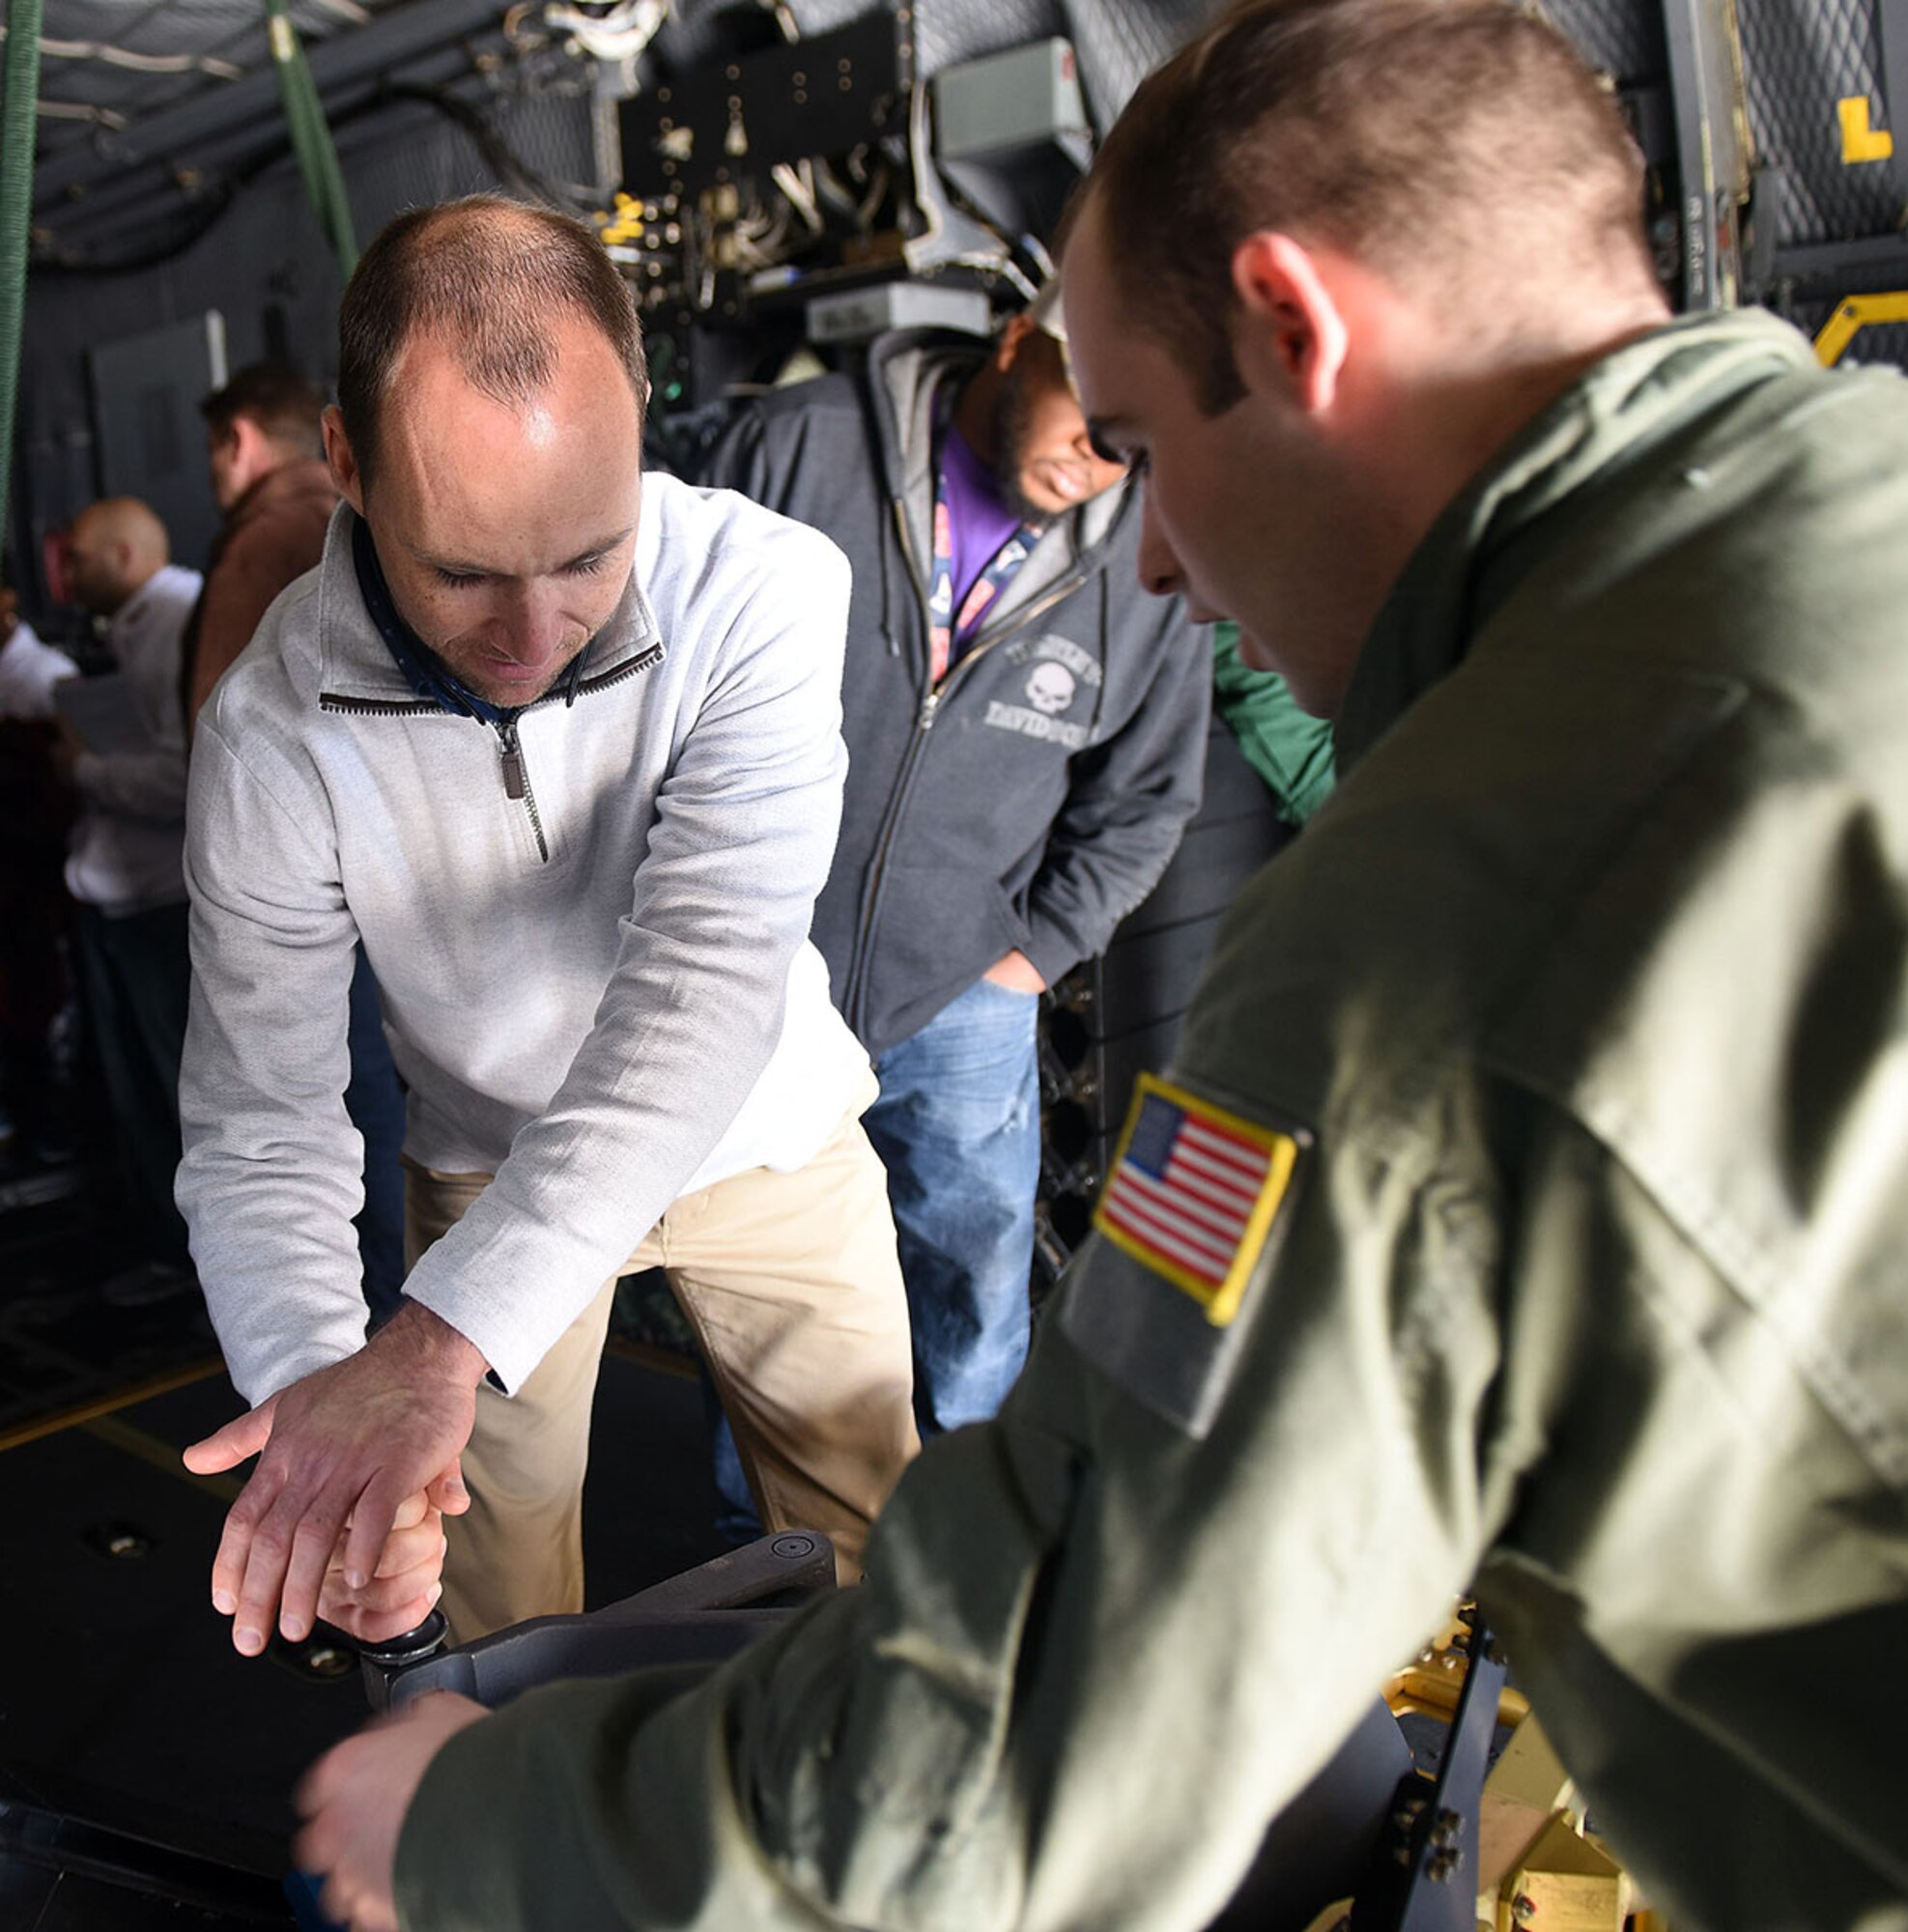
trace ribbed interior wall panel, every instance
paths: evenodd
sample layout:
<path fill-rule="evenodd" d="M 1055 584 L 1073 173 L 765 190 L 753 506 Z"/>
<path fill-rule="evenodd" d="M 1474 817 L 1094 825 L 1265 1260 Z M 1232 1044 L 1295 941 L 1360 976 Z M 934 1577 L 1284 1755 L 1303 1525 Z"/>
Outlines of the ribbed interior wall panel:
<path fill-rule="evenodd" d="M 1881 95 L 1881 45 L 1873 0 L 1737 0 L 1751 125 L 1760 158 L 1785 170 L 1788 190 L 1779 239 L 1788 245 L 1889 235 L 1899 227 L 1902 206 L 1895 169 L 1889 162 L 1843 163 L 1836 102 L 1865 96 L 1876 110 L 1876 125 L 1893 128 L 1908 113 L 1908 101 L 1891 113 Z"/>
<path fill-rule="evenodd" d="M 157 266 L 127 274 L 36 274 L 29 281 L 18 433 L 30 547 L 90 500 L 96 491 L 86 357 L 88 349 L 214 307 L 225 317 L 231 367 L 241 366 L 267 353 L 267 311 L 274 311 L 293 360 L 328 384 L 335 372 L 336 270 L 295 169 L 287 159 L 247 187 L 214 226 L 184 252 Z M 360 244 L 404 208 L 498 186 L 497 179 L 465 133 L 428 107 L 410 102 L 345 129 L 338 142 Z M 555 180 L 583 184 L 593 174 L 589 101 L 585 96 L 550 94 L 496 103 L 488 111 L 508 145 L 529 165 Z M 133 229 L 114 239 L 128 255 L 159 239 Z"/>

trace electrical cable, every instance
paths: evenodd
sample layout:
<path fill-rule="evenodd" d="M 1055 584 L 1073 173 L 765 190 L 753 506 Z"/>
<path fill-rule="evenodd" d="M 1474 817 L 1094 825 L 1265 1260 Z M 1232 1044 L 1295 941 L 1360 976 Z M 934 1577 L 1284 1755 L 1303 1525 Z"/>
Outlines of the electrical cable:
<path fill-rule="evenodd" d="M 144 54 L 117 47 L 109 43 L 40 38 L 40 52 L 46 58 L 97 62 L 134 72 L 156 74 L 204 73 L 226 81 L 242 78 L 243 70 L 230 63 L 208 56 L 185 54 L 169 55 Z"/>
<path fill-rule="evenodd" d="M 45 118 L 89 122 L 114 132 L 128 126 L 128 117 L 114 110 L 92 104 L 50 99 L 43 96 L 36 102 L 36 113 Z"/>
<path fill-rule="evenodd" d="M 545 23 L 572 36 L 594 59 L 612 63 L 635 57 L 644 51 L 668 18 L 670 0 L 621 0 L 600 14 L 585 14 L 580 7 L 554 0 L 543 8 Z"/>

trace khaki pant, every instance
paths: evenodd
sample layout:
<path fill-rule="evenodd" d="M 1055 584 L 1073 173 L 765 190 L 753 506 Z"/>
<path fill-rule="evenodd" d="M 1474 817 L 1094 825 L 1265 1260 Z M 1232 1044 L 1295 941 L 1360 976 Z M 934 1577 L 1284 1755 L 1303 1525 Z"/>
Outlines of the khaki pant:
<path fill-rule="evenodd" d="M 765 1526 L 822 1530 L 834 1540 L 841 1581 L 857 1580 L 868 1529 L 918 1443 L 912 1410 L 910 1337 L 884 1173 L 859 1123 L 857 1108 L 808 1166 L 791 1174 L 756 1168 L 676 1201 L 623 1270 L 662 1266 L 708 1361 Z M 615 1284 L 610 1281 L 511 1398 L 480 1385 L 475 1427 L 461 1463 L 472 1507 L 448 1520 L 443 1608 L 462 1642 L 530 1616 L 581 1610 L 584 1599 L 580 1511 L 593 1393 Z M 457 1220 L 490 1181 L 485 1174 L 441 1174 L 407 1161 L 407 1266 Z M 640 1471 L 627 1488 L 640 1498 Z"/>

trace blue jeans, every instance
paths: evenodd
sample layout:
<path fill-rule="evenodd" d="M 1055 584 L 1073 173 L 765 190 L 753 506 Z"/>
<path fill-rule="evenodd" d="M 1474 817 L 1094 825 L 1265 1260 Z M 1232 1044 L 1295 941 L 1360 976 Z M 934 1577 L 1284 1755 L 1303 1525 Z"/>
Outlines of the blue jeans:
<path fill-rule="evenodd" d="M 1029 1291 L 1039 1162 L 1039 1102 L 1037 1050 L 1038 998 L 982 980 L 875 1063 L 882 1092 L 861 1122 L 886 1169 L 912 1326 L 917 1421 L 923 1437 L 993 1415 L 1020 1372 L 1030 1341 Z M 718 1526 L 738 1543 L 759 1533 L 732 1439 L 713 1399 L 715 1482 L 723 1501 Z"/>
<path fill-rule="evenodd" d="M 913 1334 L 917 1412 L 923 1436 L 993 1416 L 1020 1371 L 1029 1342 L 1029 1287 L 1039 1166 L 1039 1101 L 1036 1045 L 1039 998 L 981 980 L 876 1063 L 882 1093 L 863 1122 L 888 1172 Z"/>

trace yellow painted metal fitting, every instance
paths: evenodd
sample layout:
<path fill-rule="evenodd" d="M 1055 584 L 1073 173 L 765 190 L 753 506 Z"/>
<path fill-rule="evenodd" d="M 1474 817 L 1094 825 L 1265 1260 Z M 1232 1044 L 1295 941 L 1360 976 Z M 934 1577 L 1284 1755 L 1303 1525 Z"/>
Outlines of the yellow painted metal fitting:
<path fill-rule="evenodd" d="M 1908 290 L 1843 298 L 1815 337 L 1813 345 L 1817 359 L 1825 366 L 1834 366 L 1861 327 L 1872 324 L 1908 321 Z"/>

